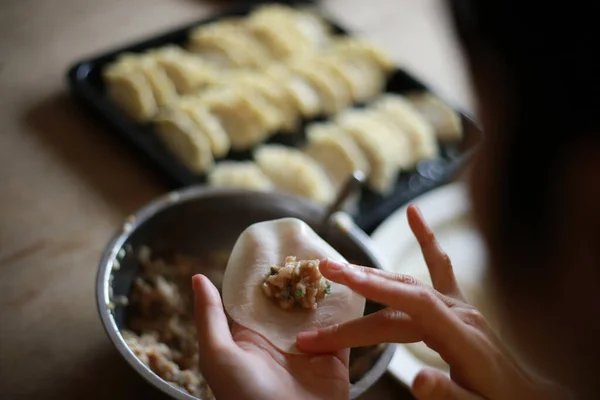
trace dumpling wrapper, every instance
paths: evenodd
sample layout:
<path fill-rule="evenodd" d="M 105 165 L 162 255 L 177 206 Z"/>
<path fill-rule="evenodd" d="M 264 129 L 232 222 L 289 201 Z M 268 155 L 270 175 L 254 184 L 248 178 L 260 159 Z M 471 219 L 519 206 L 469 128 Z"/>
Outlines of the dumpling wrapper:
<path fill-rule="evenodd" d="M 292 217 L 254 224 L 247 228 L 239 237 L 234 247 L 224 274 L 222 291 L 225 310 L 235 322 L 263 336 L 281 351 L 291 354 L 302 354 L 295 346 L 296 337 L 300 332 L 322 328 L 334 324 L 342 323 L 363 316 L 366 299 L 344 286 L 331 281 L 331 293 L 319 302 L 316 310 L 297 308 L 286 310 L 280 308 L 273 300 L 265 295 L 261 287 L 270 265 L 282 263 L 287 255 L 295 255 L 300 260 L 329 258 L 343 262 L 348 262 L 304 222 Z"/>

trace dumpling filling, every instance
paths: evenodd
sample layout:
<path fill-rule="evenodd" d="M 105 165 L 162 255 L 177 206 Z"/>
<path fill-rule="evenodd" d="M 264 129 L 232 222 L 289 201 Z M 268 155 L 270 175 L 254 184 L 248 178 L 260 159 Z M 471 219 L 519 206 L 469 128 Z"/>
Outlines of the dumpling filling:
<path fill-rule="evenodd" d="M 318 301 L 322 300 L 331 292 L 331 283 L 322 276 L 319 270 L 319 260 L 301 260 L 297 261 L 295 256 L 288 256 L 282 265 L 271 265 L 269 271 L 262 284 L 262 288 L 264 292 L 268 297 L 273 299 L 283 309 L 289 309 L 295 305 L 302 308 L 309 309 L 316 309 Z"/>

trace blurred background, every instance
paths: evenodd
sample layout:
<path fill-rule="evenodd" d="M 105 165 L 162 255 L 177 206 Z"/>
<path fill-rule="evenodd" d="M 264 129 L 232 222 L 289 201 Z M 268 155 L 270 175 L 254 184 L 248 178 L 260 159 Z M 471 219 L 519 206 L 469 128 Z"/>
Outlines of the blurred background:
<path fill-rule="evenodd" d="M 162 398 L 128 367 L 108 341 L 97 316 L 94 300 L 94 280 L 100 255 L 111 235 L 127 215 L 172 187 L 145 163 L 137 152 L 118 141 L 103 125 L 82 110 L 67 92 L 66 72 L 74 63 L 191 23 L 231 7 L 234 2 L 187 0 L 103 0 L 5 0 L 0 3 L 0 31 L 2 54 L 0 61 L 0 301 L 0 397 L 8 399 L 32 398 Z M 441 0 L 325 0 L 316 2 L 322 10 L 351 31 L 384 47 L 396 63 L 459 108 L 471 112 L 473 103 L 462 59 Z M 410 398 L 405 388 L 390 377 L 385 377 L 381 383 L 365 395 L 365 399 Z"/>

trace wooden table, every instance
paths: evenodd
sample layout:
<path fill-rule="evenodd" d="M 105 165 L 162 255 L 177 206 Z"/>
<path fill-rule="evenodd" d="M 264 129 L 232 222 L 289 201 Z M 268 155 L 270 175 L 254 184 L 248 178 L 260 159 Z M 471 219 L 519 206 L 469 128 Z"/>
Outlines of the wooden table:
<path fill-rule="evenodd" d="M 206 3 L 190 0 L 3 0 L 0 8 L 0 167 L 0 399 L 65 398 L 100 399 L 161 398 L 122 361 L 105 336 L 95 309 L 94 282 L 99 255 L 115 228 L 125 216 L 167 189 L 166 184 L 144 162 L 74 104 L 65 91 L 65 70 L 76 60 L 206 16 L 215 10 L 221 2 Z M 469 92 L 458 50 L 439 2 L 434 0 L 332 0 L 323 2 L 323 6 L 345 24 L 387 47 L 400 63 L 451 100 L 469 107 Z M 364 399 L 409 398 L 406 391 L 387 376 Z"/>

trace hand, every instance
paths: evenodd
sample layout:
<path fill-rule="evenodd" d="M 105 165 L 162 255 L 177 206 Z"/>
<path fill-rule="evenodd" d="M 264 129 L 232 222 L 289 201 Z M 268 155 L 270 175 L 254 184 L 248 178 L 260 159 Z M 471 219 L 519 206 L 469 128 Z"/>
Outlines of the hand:
<path fill-rule="evenodd" d="M 300 334 L 297 339 L 297 347 L 303 351 L 313 353 L 324 353 L 346 348 L 371 345 L 384 342 L 407 343 L 421 341 L 437 352 L 450 366 L 451 378 L 437 369 L 425 369 L 418 374 L 412 385 L 413 394 L 420 400 L 531 399 L 560 399 L 569 398 L 563 389 L 528 372 L 516 362 L 476 308 L 466 303 L 455 278 L 449 257 L 444 253 L 417 208 L 412 206 L 408 208 L 409 224 L 419 243 L 431 276 L 433 288 L 419 282 L 410 276 L 390 273 L 360 266 L 342 264 L 327 260 L 319 265 L 322 274 L 330 280 L 346 285 L 358 293 L 389 307 L 376 313 L 342 324 Z"/>
<path fill-rule="evenodd" d="M 192 281 L 195 294 L 195 305 L 200 369 L 217 400 L 245 400 L 316 399 L 347 400 L 349 396 L 349 374 L 348 376 L 349 349 L 337 350 L 327 355 L 291 355 L 282 353 L 260 335 L 234 323 L 230 331 L 219 293 L 209 279 L 201 275 L 195 275 Z"/>

